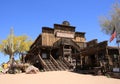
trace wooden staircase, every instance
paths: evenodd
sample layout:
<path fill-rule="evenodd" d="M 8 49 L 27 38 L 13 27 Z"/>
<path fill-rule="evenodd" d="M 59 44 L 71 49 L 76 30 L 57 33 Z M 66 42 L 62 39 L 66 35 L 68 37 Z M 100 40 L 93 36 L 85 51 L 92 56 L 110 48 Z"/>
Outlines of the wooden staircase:
<path fill-rule="evenodd" d="M 49 69 L 49 71 L 58 71 L 60 69 L 56 67 L 53 62 L 49 59 L 46 59 L 44 60 Z M 46 68 L 45 70 L 47 71 Z"/>
<path fill-rule="evenodd" d="M 69 65 L 68 67 L 62 60 L 57 60 L 57 62 L 62 69 L 63 70 L 68 70 L 69 69 Z"/>
<path fill-rule="evenodd" d="M 63 70 L 61 71 L 68 70 L 69 70 L 69 65 L 71 64 L 68 64 L 68 62 L 64 60 L 60 59 L 55 60 L 50 54 L 50 59 L 42 59 L 40 55 L 39 56 L 40 62 L 45 72 L 46 71 L 59 71 Z M 67 62 L 67 63 L 66 64 L 66 62 Z"/>

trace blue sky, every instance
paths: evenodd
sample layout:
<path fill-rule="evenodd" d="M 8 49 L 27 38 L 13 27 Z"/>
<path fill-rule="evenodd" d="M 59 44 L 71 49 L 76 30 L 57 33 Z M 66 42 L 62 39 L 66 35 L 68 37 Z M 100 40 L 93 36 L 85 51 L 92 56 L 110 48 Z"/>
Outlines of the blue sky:
<path fill-rule="evenodd" d="M 14 31 L 15 35 L 26 35 L 30 36 L 33 40 L 37 38 L 37 37 L 41 32 L 41 28 L 44 26 L 53 27 L 53 24 L 56 23 L 60 24 L 65 20 L 69 21 L 71 25 L 76 27 L 76 31 L 85 32 L 86 32 L 86 40 L 89 41 L 93 39 L 98 39 L 99 42 L 106 40 L 109 40 L 110 36 L 108 36 L 101 32 L 101 29 L 99 21 L 99 17 L 103 15 L 103 16 L 107 16 L 112 8 L 112 4 L 116 1 L 114 0 L 0 0 L 0 31 L 1 29 L 0 36 L 0 40 L 4 39 L 8 36 L 11 27 L 14 27 Z M 4 56 L 4 54 L 0 53 L 0 64 L 4 61 L 8 61 L 8 56 Z M 113 43 L 109 43 L 109 45 L 116 45 L 115 41 L 111 42 Z"/>

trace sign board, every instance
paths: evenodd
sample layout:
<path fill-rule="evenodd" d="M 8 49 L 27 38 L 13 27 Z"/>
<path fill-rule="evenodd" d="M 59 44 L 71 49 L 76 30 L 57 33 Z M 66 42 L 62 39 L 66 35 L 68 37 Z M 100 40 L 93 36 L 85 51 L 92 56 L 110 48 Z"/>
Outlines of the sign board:
<path fill-rule="evenodd" d="M 42 53 L 42 58 L 44 58 L 42 59 L 47 58 L 47 54 L 46 53 Z"/>
<path fill-rule="evenodd" d="M 113 68 L 113 72 L 120 72 L 120 68 Z"/>
<path fill-rule="evenodd" d="M 56 32 L 56 36 L 59 37 L 63 37 L 70 38 L 74 38 L 74 33 L 70 33 L 60 32 Z"/>

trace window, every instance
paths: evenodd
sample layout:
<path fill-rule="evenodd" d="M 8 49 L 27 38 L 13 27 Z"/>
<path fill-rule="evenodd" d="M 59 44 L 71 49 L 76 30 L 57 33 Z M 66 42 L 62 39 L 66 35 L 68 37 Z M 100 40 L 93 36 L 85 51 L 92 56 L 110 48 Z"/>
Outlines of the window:
<path fill-rule="evenodd" d="M 47 58 L 47 54 L 46 53 L 42 53 L 42 58 Z"/>

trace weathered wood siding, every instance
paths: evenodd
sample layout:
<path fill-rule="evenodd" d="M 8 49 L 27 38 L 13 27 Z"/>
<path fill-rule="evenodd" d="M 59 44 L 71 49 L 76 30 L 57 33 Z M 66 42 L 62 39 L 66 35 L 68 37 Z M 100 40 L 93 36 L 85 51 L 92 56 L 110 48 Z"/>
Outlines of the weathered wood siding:
<path fill-rule="evenodd" d="M 86 41 L 85 37 L 75 37 L 75 39 L 73 39 L 73 41 L 78 42 L 86 42 Z"/>
<path fill-rule="evenodd" d="M 75 27 L 71 26 L 67 26 L 55 24 L 54 26 L 54 30 L 53 28 L 43 27 L 42 30 L 42 46 L 53 46 L 53 44 L 61 38 L 63 37 L 64 38 L 70 38 L 81 47 L 83 48 L 86 41 L 85 37 L 85 33 L 81 32 L 75 32 Z M 59 35 L 62 34 L 64 35 Z"/>
<path fill-rule="evenodd" d="M 56 40 L 54 34 L 50 33 L 42 33 L 42 46 L 53 46 L 53 44 L 55 41 Z"/>
<path fill-rule="evenodd" d="M 42 46 L 53 46 L 54 41 L 55 42 L 54 29 L 46 27 L 43 27 L 42 30 Z"/>

